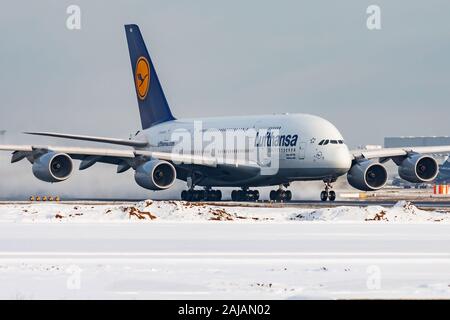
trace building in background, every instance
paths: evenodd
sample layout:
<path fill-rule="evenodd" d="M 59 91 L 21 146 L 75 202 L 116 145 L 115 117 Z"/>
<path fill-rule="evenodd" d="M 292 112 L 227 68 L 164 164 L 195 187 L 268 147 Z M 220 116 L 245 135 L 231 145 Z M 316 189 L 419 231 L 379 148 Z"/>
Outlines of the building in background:
<path fill-rule="evenodd" d="M 450 145 L 450 136 L 427 136 L 429 137 L 424 136 L 420 137 L 409 136 L 401 137 L 384 137 L 384 147 L 387 148 L 403 147 L 407 146 L 411 146 L 415 147 L 420 146 L 437 146 Z M 442 161 L 448 154 L 438 154 Z"/>

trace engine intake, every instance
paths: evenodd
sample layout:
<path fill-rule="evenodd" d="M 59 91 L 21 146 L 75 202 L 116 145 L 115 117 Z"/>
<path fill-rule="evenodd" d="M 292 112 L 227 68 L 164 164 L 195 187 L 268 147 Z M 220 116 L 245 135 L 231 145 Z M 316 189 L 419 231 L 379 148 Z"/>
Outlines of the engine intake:
<path fill-rule="evenodd" d="M 377 190 L 381 188 L 386 184 L 388 176 L 386 168 L 382 164 L 369 161 L 363 161 L 354 164 L 350 169 L 347 175 L 347 179 L 350 185 L 355 188 L 360 190 L 367 191 L 372 191 Z"/>
<path fill-rule="evenodd" d="M 403 179 L 407 181 L 412 183 L 416 183 L 429 182 L 435 179 L 439 172 L 439 166 L 436 160 L 432 157 L 419 154 L 413 154 L 403 159 L 400 163 L 398 169 L 399 176 Z"/>
<path fill-rule="evenodd" d="M 73 162 L 71 158 L 66 154 L 62 153 L 48 152 L 36 159 L 33 164 L 32 169 L 33 173 L 35 177 L 42 181 L 54 183 L 63 181 L 69 178 L 72 173 L 73 169 Z"/>
<path fill-rule="evenodd" d="M 176 171 L 173 165 L 167 161 L 157 160 L 152 160 L 143 164 L 136 169 L 135 174 L 135 180 L 138 185 L 144 188 L 152 190 L 162 190 L 170 188 L 176 180 Z"/>

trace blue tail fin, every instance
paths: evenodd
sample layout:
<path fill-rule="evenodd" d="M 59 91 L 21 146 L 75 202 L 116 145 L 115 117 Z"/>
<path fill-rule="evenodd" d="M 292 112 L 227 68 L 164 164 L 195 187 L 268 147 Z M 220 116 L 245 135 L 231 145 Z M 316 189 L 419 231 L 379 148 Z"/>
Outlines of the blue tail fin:
<path fill-rule="evenodd" d="M 171 112 L 149 54 L 146 47 L 140 31 L 138 25 L 125 25 L 125 29 L 132 67 L 134 83 L 136 91 L 142 126 L 143 130 L 156 124 L 175 119 Z"/>

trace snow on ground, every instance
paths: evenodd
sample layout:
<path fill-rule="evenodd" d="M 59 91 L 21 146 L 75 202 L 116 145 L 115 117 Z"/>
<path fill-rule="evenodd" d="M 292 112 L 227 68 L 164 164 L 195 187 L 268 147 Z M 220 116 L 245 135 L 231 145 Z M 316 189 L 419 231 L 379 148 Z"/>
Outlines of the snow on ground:
<path fill-rule="evenodd" d="M 7 299 L 264 299 L 407 298 L 450 298 L 450 226 L 448 213 L 437 211 L 422 211 L 406 202 L 400 202 L 390 209 L 378 206 L 310 209 L 290 207 L 250 207 L 209 205 L 204 203 L 193 204 L 177 201 L 147 201 L 137 203 L 115 204 L 72 204 L 60 203 L 0 204 L 0 298 Z"/>
<path fill-rule="evenodd" d="M 345 206 L 315 209 L 309 208 L 281 207 L 221 206 L 204 203 L 192 203 L 181 201 L 159 201 L 147 200 L 138 203 L 120 204 L 77 204 L 43 203 L 19 204 L 8 204 L 0 205 L 0 221 L 32 222 L 47 221 L 78 221 L 82 222 L 123 221 L 137 221 L 141 220 L 162 221 L 291 221 L 382 221 L 405 222 L 450 222 L 450 213 L 438 210 L 420 210 L 409 202 L 401 201 L 390 208 L 374 205 L 375 206 L 359 207 Z"/>

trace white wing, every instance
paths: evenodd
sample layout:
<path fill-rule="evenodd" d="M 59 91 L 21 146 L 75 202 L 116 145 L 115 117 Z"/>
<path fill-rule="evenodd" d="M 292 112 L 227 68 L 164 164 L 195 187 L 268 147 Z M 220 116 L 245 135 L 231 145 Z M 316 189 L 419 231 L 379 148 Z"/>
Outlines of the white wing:
<path fill-rule="evenodd" d="M 354 158 L 357 159 L 363 158 L 367 159 L 378 158 L 390 158 L 400 156 L 404 156 L 410 153 L 431 154 L 445 154 L 450 153 L 450 146 L 430 146 L 426 147 L 409 147 L 391 148 L 387 148 L 364 150 L 365 149 L 358 150 L 354 150 L 350 151 Z"/>
<path fill-rule="evenodd" d="M 142 159 L 158 159 L 172 162 L 175 166 L 182 165 L 194 165 L 210 167 L 223 167 L 228 169 L 245 170 L 250 170 L 255 174 L 260 171 L 260 167 L 257 163 L 238 161 L 240 160 L 220 161 L 217 158 L 186 154 L 180 154 L 142 150 L 125 150 L 106 148 L 93 148 L 75 147 L 53 146 L 27 145 L 0 145 L 0 151 L 13 151 L 11 162 L 16 162 L 26 158 L 31 162 L 34 156 L 47 152 L 66 153 L 74 159 L 81 160 L 80 169 L 82 170 L 86 169 L 98 162 L 119 165 L 118 172 L 123 172 L 125 167 L 127 169 L 133 167 L 134 161 L 142 161 Z"/>

